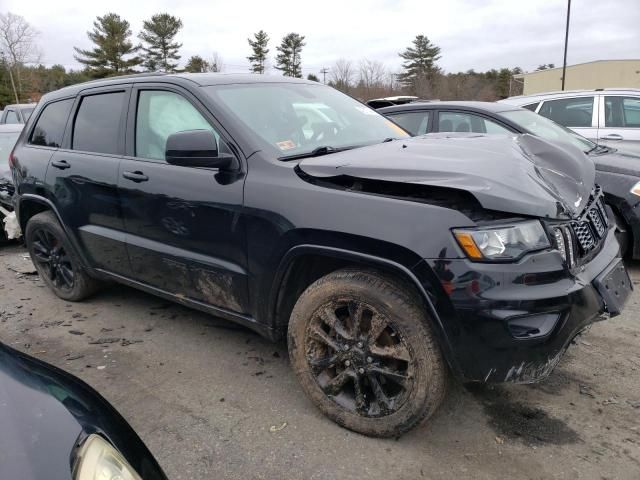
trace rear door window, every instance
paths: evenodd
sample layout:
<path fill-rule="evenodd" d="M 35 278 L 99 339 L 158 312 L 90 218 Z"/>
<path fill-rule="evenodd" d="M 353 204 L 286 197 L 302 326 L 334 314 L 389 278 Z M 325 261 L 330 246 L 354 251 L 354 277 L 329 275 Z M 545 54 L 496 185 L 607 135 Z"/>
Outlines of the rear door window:
<path fill-rule="evenodd" d="M 605 127 L 630 128 L 640 128 L 640 97 L 605 96 Z"/>
<path fill-rule="evenodd" d="M 592 121 L 594 98 L 592 95 L 587 97 L 582 97 L 544 101 L 538 113 L 562 125 L 569 127 L 592 127 Z"/>
<path fill-rule="evenodd" d="M 15 111 L 11 110 L 8 110 L 6 115 L 5 122 L 7 124 L 16 124 L 20 123 L 17 115 Z"/>
<path fill-rule="evenodd" d="M 427 133 L 430 122 L 431 112 L 421 111 L 423 112 L 409 112 L 393 113 L 388 115 L 389 118 L 413 135 L 423 135 Z"/>
<path fill-rule="evenodd" d="M 66 124 L 74 99 L 67 99 L 48 104 L 44 108 L 37 121 L 29 139 L 29 144 L 59 148 L 61 146 Z"/>
<path fill-rule="evenodd" d="M 121 150 L 120 134 L 122 130 L 122 111 L 126 95 L 124 91 L 119 91 L 86 96 L 82 98 L 74 123 L 71 149 L 88 152 L 110 154 L 118 154 Z"/>
<path fill-rule="evenodd" d="M 493 121 L 478 115 L 467 113 L 450 112 L 440 111 L 438 124 L 439 128 L 439 132 L 467 132 L 489 134 L 510 134 L 511 132 L 506 128 Z"/>

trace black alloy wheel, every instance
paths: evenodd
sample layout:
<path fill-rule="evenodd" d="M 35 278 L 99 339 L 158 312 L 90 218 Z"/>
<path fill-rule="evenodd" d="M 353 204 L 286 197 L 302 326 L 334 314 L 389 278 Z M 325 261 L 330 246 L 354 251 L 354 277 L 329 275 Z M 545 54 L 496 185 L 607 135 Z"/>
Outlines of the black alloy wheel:
<path fill-rule="evenodd" d="M 443 401 L 446 391 L 448 372 L 435 335 L 432 331 L 431 320 L 418 293 L 402 280 L 376 271 L 345 268 L 328 274 L 308 286 L 298 299 L 291 314 L 288 327 L 288 344 L 291 363 L 305 393 L 324 414 L 343 427 L 367 435 L 382 437 L 399 436 L 429 418 Z"/>
<path fill-rule="evenodd" d="M 412 354 L 410 349 L 385 315 L 368 304 L 344 299 L 321 307 L 309 324 L 306 348 L 309 365 L 320 388 L 338 404 L 349 411 L 368 417 L 380 417 L 394 413 L 404 404 L 412 387 Z"/>
<path fill-rule="evenodd" d="M 53 285 L 62 290 L 70 291 L 74 288 L 75 278 L 74 268 L 71 259 L 62 242 L 54 233 L 45 228 L 41 227 L 36 229 L 33 233 L 33 240 L 32 242 L 34 255 L 33 260 L 40 267 L 38 270 L 44 273 Z"/>

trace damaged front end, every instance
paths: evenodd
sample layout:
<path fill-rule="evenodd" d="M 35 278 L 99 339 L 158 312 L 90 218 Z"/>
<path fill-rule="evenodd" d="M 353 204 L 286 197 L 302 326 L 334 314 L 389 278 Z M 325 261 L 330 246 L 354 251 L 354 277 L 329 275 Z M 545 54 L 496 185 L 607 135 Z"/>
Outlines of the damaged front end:
<path fill-rule="evenodd" d="M 320 186 L 429 204 L 463 213 L 473 224 L 442 226 L 451 230 L 452 245 L 437 246 L 413 270 L 425 279 L 425 290 L 429 292 L 450 354 L 449 363 L 462 381 L 532 383 L 545 377 L 555 368 L 572 339 L 592 323 L 620 313 L 633 286 L 619 257 L 619 247 L 615 237 L 615 222 L 603 200 L 603 192 L 594 184 L 595 170 L 593 162 L 574 146 L 554 143 L 529 135 L 507 136 L 447 135 L 414 138 L 361 149 L 358 155 L 351 151 L 302 161 L 297 167 L 298 175 L 306 181 Z"/>

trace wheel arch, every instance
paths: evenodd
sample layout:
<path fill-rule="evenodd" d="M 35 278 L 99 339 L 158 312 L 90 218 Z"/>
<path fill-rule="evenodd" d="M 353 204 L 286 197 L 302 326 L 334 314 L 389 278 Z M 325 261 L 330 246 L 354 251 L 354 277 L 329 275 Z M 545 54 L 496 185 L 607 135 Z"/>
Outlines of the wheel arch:
<path fill-rule="evenodd" d="M 419 264 L 421 272 L 429 266 L 420 259 L 413 265 L 407 266 L 393 260 L 366 253 L 327 246 L 308 244 L 293 246 L 283 257 L 275 273 L 268 301 L 268 310 L 271 320 L 272 330 L 278 338 L 284 338 L 292 309 L 300 295 L 309 285 L 321 277 L 339 269 L 351 267 L 360 267 L 376 271 L 390 276 L 412 290 L 420 300 L 428 313 L 439 345 L 445 358 L 451 369 L 455 372 L 460 371 L 440 315 L 434 305 L 433 296 L 437 289 L 428 283 L 425 288 L 424 282 L 431 283 L 421 275 L 422 281 L 412 269 Z"/>
<path fill-rule="evenodd" d="M 23 238 L 26 243 L 25 233 L 28 221 L 34 216 L 45 211 L 49 211 L 53 213 L 67 236 L 72 246 L 77 257 L 80 258 L 84 267 L 88 266 L 86 258 L 78 244 L 75 235 L 72 235 L 62 219 L 55 205 L 49 200 L 38 195 L 30 194 L 24 194 L 19 196 L 16 205 L 16 215 L 21 229 L 23 233 Z"/>

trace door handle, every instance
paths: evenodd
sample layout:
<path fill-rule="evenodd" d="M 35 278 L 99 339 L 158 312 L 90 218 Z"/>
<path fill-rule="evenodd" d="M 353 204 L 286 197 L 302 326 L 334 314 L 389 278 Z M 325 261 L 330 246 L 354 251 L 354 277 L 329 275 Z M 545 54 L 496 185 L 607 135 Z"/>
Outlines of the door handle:
<path fill-rule="evenodd" d="M 601 140 L 606 140 L 619 141 L 623 140 L 623 136 L 618 134 L 611 134 L 601 137 Z"/>
<path fill-rule="evenodd" d="M 129 180 L 133 181 L 137 183 L 148 181 L 148 176 L 144 175 L 143 172 L 139 171 L 129 172 L 131 171 L 124 171 L 122 175 L 125 178 Z"/>
<path fill-rule="evenodd" d="M 63 170 L 69 168 L 70 168 L 71 165 L 65 160 L 55 160 L 51 162 L 51 165 L 56 168 Z"/>

